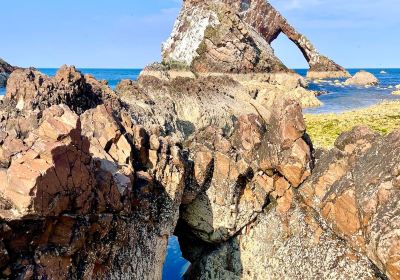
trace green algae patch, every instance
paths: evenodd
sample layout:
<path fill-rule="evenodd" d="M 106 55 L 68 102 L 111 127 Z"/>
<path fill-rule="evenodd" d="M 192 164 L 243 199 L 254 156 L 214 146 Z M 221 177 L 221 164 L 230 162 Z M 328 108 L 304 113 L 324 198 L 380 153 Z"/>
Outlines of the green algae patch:
<path fill-rule="evenodd" d="M 400 127 L 400 101 L 395 101 L 393 102 L 384 102 L 367 108 L 350 111 L 338 114 L 306 114 L 305 119 L 307 127 L 307 132 L 310 136 L 315 147 L 326 148 L 332 148 L 337 137 L 342 133 L 350 130 L 357 125 L 368 125 L 373 130 L 383 135 L 385 135 Z"/>

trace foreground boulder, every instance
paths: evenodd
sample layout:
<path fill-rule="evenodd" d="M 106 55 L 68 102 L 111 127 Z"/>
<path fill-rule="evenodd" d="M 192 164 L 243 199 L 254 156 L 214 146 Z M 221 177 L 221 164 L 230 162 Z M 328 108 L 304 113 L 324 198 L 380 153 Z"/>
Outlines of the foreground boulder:
<path fill-rule="evenodd" d="M 194 177 L 187 183 L 182 202 L 180 219 L 176 230 L 184 256 L 193 264 L 186 275 L 187 279 L 278 279 L 284 277 L 310 279 L 382 279 L 376 272 L 376 264 L 343 240 L 321 220 L 310 205 L 305 204 L 297 187 L 303 188 L 303 182 L 310 174 L 312 164 L 310 150 L 304 130 L 304 122 L 299 108 L 276 103 L 273 107 L 271 121 L 266 125 L 263 120 L 251 115 L 239 119 L 238 123 L 230 137 L 224 136 L 222 132 L 211 127 L 199 133 L 187 143 L 194 162 Z"/>
<path fill-rule="evenodd" d="M 345 85 L 364 86 L 372 86 L 377 85 L 379 84 L 379 80 L 372 74 L 368 72 L 364 71 L 358 71 L 354 76 L 350 78 L 345 81 Z"/>
<path fill-rule="evenodd" d="M 1 123 L 0 154 L 1 158 L 0 185 L 1 260 L 0 264 L 1 278 L 12 279 L 122 279 L 128 277 L 136 279 L 160 279 L 168 240 L 174 229 L 179 215 L 179 207 L 184 187 L 186 166 L 179 148 L 172 139 L 149 134 L 143 127 L 133 124 L 127 113 L 122 111 L 118 101 L 108 103 L 103 91 L 96 91 L 94 86 L 87 90 L 87 84 L 98 85 L 97 81 L 84 78 L 76 79 L 81 74 L 72 68 L 64 68 L 60 72 L 68 72 L 67 78 L 56 81 L 35 72 L 34 77 L 41 75 L 42 79 L 27 79 L 24 72 L 10 78 L 15 90 L 9 91 L 5 103 L 1 103 Z M 14 106 L 22 97 L 25 103 L 20 109 Z M 77 101 L 90 99 L 95 103 L 77 103 Z M 64 89 L 68 89 L 68 98 L 62 99 L 66 94 Z M 111 89 L 102 88 L 111 94 Z M 48 88 L 41 81 L 48 82 Z M 103 104 L 95 105 L 98 100 Z M 58 106 L 51 103 L 63 103 Z M 42 102 L 36 103 L 39 97 Z"/>
<path fill-rule="evenodd" d="M 7 80 L 9 76 L 16 68 L 12 66 L 0 58 L 0 87 L 5 87 L 7 83 Z"/>
<path fill-rule="evenodd" d="M 199 242 L 194 236 L 186 235 L 180 241 L 184 256 L 191 261 L 192 265 L 188 271 L 185 279 L 282 279 L 338 279 L 342 280 L 353 279 L 386 279 L 377 273 L 374 264 L 365 256 L 351 249 L 344 241 L 339 238 L 316 217 L 312 210 L 301 202 L 295 191 L 291 194 L 292 198 L 289 210 L 282 215 L 275 203 L 270 204 L 253 222 L 247 225 L 236 235 L 226 242 L 216 245 Z"/>
<path fill-rule="evenodd" d="M 385 137 L 381 137 L 366 127 L 356 127 L 351 132 L 345 133 L 338 138 L 335 144 L 335 148 L 321 156 L 317 161 L 316 166 L 311 177 L 300 187 L 300 192 L 308 205 L 314 209 L 327 223 L 336 234 L 343 239 L 355 250 L 365 255 L 390 279 L 400 279 L 400 261 L 399 257 L 400 247 L 400 217 L 399 213 L 400 209 L 399 166 L 400 132 L 396 131 Z"/>

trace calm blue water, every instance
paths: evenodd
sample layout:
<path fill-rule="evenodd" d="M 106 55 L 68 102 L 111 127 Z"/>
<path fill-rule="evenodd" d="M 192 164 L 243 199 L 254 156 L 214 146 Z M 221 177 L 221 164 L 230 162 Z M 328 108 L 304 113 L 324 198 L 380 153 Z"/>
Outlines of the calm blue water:
<path fill-rule="evenodd" d="M 173 236 L 169 238 L 169 242 L 167 250 L 167 254 L 166 259 L 164 264 L 163 275 L 163 280 L 181 280 L 183 275 L 188 268 L 190 264 L 187 260 L 182 257 L 182 255 L 177 237 Z"/>
<path fill-rule="evenodd" d="M 389 100 L 400 99 L 400 97 L 391 95 L 391 92 L 395 89 L 390 89 L 387 87 L 400 84 L 400 69 L 365 69 L 374 74 L 380 81 L 379 87 L 372 87 L 368 89 L 356 87 L 341 87 L 326 83 L 317 84 L 313 83 L 309 84 L 309 89 L 326 92 L 318 98 L 325 104 L 322 107 L 304 110 L 307 113 L 320 113 L 339 112 L 372 105 L 384 100 Z M 190 264 L 183 258 L 180 250 L 179 243 L 176 237 L 171 237 L 169 240 L 168 250 L 163 271 L 163 280 L 180 280 Z M 113 88 L 123 79 L 129 79 L 136 80 L 141 70 L 137 69 L 128 70 L 126 69 L 79 69 L 86 74 L 92 74 L 96 79 L 108 81 L 110 86 Z M 57 69 L 38 69 L 42 72 L 51 76 L 55 75 Z M 305 76 L 307 71 L 306 69 L 298 69 L 298 73 Z M 352 75 L 361 69 L 350 69 L 349 71 Z M 0 95 L 5 94 L 5 88 L 0 88 Z M 388 74 L 380 74 L 381 70 L 385 70 Z"/>
<path fill-rule="evenodd" d="M 349 86 L 342 87 L 333 85 L 328 83 L 319 83 L 321 84 L 310 83 L 309 89 L 313 90 L 326 92 L 326 93 L 318 97 L 324 104 L 323 106 L 304 110 L 305 113 L 317 114 L 320 113 L 337 113 L 363 107 L 367 107 L 378 103 L 385 100 L 400 100 L 400 96 L 396 96 L 391 94 L 394 90 L 394 88 L 389 88 L 400 84 L 400 69 L 369 69 L 364 69 L 367 71 L 372 73 L 378 78 L 380 82 L 379 86 L 370 88 Z M 350 74 L 353 75 L 361 69 L 349 69 Z M 302 70 L 295 70 L 302 75 L 306 75 L 307 70 L 300 69 Z M 380 74 L 382 70 L 388 73 L 385 74 Z M 344 81 L 346 79 L 339 79 L 340 81 Z M 334 80 L 328 80 L 331 82 Z"/>
<path fill-rule="evenodd" d="M 365 69 L 375 75 L 380 81 L 380 86 L 368 88 L 347 86 L 343 87 L 333 85 L 327 82 L 316 84 L 311 82 L 308 89 L 324 92 L 324 94 L 318 97 L 325 105 L 317 108 L 306 109 L 304 113 L 310 113 L 314 114 L 321 113 L 337 113 L 353 109 L 370 106 L 385 100 L 400 100 L 400 96 L 390 95 L 394 89 L 388 87 L 393 87 L 400 84 L 400 69 L 369 69 Z M 100 80 L 108 80 L 110 87 L 114 88 L 123 79 L 129 79 L 136 80 L 140 73 L 141 69 L 87 69 L 78 69 L 86 74 L 91 74 L 96 78 Z M 56 74 L 57 69 L 49 68 L 38 69 L 48 75 L 52 76 Z M 305 76 L 308 71 L 305 69 L 297 69 L 298 74 Z M 349 69 L 349 71 L 352 75 L 362 69 Z M 0 95 L 4 95 L 5 89 L 0 87 Z M 386 74 L 381 74 L 381 70 L 385 70 Z M 345 79 L 339 79 L 341 82 Z"/>
<path fill-rule="evenodd" d="M 107 80 L 111 88 L 115 88 L 115 87 L 121 80 L 126 79 L 136 80 L 140 73 L 141 69 L 93 69 L 85 68 L 83 69 L 78 69 L 85 74 L 89 74 L 93 75 L 96 79 L 101 80 Z M 40 68 L 38 70 L 45 74 L 50 76 L 54 76 L 58 69 L 48 68 Z"/>

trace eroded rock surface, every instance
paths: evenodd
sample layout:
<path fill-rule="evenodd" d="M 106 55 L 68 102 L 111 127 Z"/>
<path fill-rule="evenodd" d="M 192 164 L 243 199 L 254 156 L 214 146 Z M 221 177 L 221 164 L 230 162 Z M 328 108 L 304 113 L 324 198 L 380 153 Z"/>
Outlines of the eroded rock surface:
<path fill-rule="evenodd" d="M 1 105 L 1 143 L 0 155 L 2 167 L 0 171 L 1 211 L 1 278 L 15 279 L 160 279 L 168 238 L 173 232 L 179 213 L 179 209 L 185 182 L 186 166 L 179 148 L 171 138 L 152 135 L 141 126 L 133 124 L 127 113 L 122 110 L 119 101 L 112 94 L 112 90 L 90 77 L 84 77 L 73 68 L 63 67 L 54 80 L 37 72 L 33 73 L 29 70 L 13 74 L 10 80 L 12 86 L 7 93 L 7 99 Z M 25 106 L 13 107 L 22 97 Z M 94 102 L 79 102 L 89 100 Z"/>
<path fill-rule="evenodd" d="M 339 236 L 345 240 L 356 250 L 366 255 L 383 272 L 391 279 L 400 279 L 399 245 L 400 241 L 399 229 L 400 225 L 399 215 L 400 207 L 399 169 L 400 159 L 398 155 L 400 132 L 396 131 L 385 137 L 378 136 L 366 127 L 356 127 L 351 131 L 340 136 L 335 144 L 335 148 L 323 155 L 318 160 L 312 175 L 300 189 L 307 204 L 317 211 L 333 230 Z"/>
<path fill-rule="evenodd" d="M 10 75 L 5 98 L 0 103 L 0 279 L 160 279 L 169 236 L 174 233 L 179 236 L 184 255 L 193 264 L 185 276 L 193 279 L 400 279 L 399 237 L 400 133 L 396 131 L 385 138 L 362 126 L 339 137 L 332 151 L 314 151 L 306 130 L 301 107 L 314 106 L 315 94 L 304 89 L 307 81 L 286 68 L 273 54 L 270 43 L 282 32 L 298 45 L 310 64 L 310 75 L 347 75 L 344 69 L 318 53 L 306 38 L 300 34 L 265 0 L 235 1 L 230 0 L 204 1 L 186 0 L 170 40 L 164 46 L 164 63 L 147 66 L 137 81 L 123 80 L 114 91 L 104 82 L 79 72 L 73 67 L 63 66 L 53 78 L 32 69 L 17 69 Z"/>
<path fill-rule="evenodd" d="M 295 30 L 280 13 L 276 10 L 265 0 L 248 1 L 242 0 L 230 0 L 208 1 L 186 0 L 170 38 L 163 46 L 163 58 L 165 63 L 178 67 L 188 67 L 197 72 L 218 72 L 233 73 L 264 72 L 288 72 L 286 68 L 274 54 L 270 45 L 282 32 L 295 43 L 303 54 L 310 66 L 309 78 L 327 78 L 350 77 L 349 73 L 345 69 L 319 53 L 307 38 Z"/>
<path fill-rule="evenodd" d="M 181 241 L 184 256 L 193 262 L 192 266 L 186 275 L 186 279 L 320 279 L 381 279 L 379 273 L 367 257 L 353 250 L 342 240 L 336 236 L 329 228 L 319 221 L 318 216 L 314 214 L 312 210 L 300 202 L 298 196 L 292 193 L 293 201 L 291 208 L 283 216 L 274 203 L 258 215 L 257 219 L 243 228 L 240 233 L 228 241 L 215 246 L 204 246 L 202 250 L 198 250 L 189 244 L 201 244 L 193 237 Z M 198 255 L 192 254 L 196 251 Z"/>
<path fill-rule="evenodd" d="M 278 208 L 284 211 L 287 206 L 287 194 L 290 188 L 299 186 L 304 179 L 309 175 L 310 169 L 311 152 L 309 147 L 302 137 L 305 129 L 299 106 L 276 103 L 272 112 L 273 116 L 268 124 L 260 118 L 254 115 L 242 116 L 238 121 L 233 132 L 230 136 L 225 136 L 219 128 L 211 127 L 199 133 L 187 144 L 194 162 L 194 175 L 185 192 L 181 212 L 181 220 L 189 227 L 194 234 L 204 241 L 214 243 L 226 241 L 257 217 L 270 202 L 270 195 L 278 201 Z"/>

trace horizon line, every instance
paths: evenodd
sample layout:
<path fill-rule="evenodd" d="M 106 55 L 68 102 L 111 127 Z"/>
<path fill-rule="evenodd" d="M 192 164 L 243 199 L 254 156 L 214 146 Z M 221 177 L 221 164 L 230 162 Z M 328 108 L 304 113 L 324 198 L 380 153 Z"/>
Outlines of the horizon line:
<path fill-rule="evenodd" d="M 127 67 L 119 67 L 121 68 L 113 67 L 80 67 L 75 65 L 71 65 L 65 64 L 67 65 L 76 67 L 77 69 L 90 70 L 100 69 L 105 70 L 143 70 L 147 65 L 143 67 L 131 67 L 133 68 Z M 343 67 L 348 70 L 367 69 L 400 69 L 400 65 L 399 67 L 379 67 L 373 66 L 375 67 Z M 38 69 L 58 69 L 62 67 L 62 65 L 58 67 L 44 67 L 40 66 L 20 67 L 23 68 L 28 68 L 32 67 Z M 304 68 L 300 67 L 287 67 L 288 69 L 293 70 L 307 70 L 310 68 L 308 67 Z"/>

